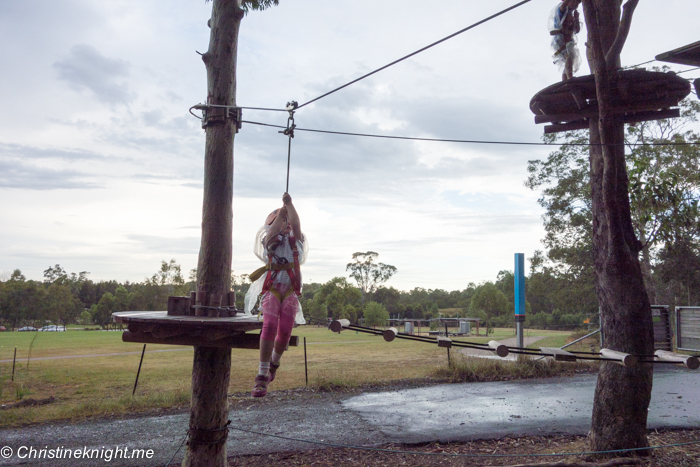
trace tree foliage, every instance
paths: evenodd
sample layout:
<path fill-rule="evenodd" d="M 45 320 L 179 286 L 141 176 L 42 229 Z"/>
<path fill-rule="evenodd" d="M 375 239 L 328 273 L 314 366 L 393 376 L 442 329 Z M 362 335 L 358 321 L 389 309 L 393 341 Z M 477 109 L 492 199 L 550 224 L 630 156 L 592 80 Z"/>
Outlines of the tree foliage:
<path fill-rule="evenodd" d="M 353 262 L 347 264 L 346 271 L 350 271 L 350 277 L 356 281 L 360 290 L 362 291 L 363 303 L 366 295 L 375 291 L 377 287 L 389 280 L 397 271 L 396 267 L 382 263 L 377 263 L 374 261 L 378 258 L 378 253 L 371 251 L 363 253 L 358 251 L 352 255 Z"/>
<path fill-rule="evenodd" d="M 642 263 L 646 286 L 652 301 L 669 301 L 668 290 L 675 288 L 662 278 L 670 276 L 653 275 L 654 269 L 664 269 L 663 262 L 671 260 L 673 254 L 697 255 L 700 224 L 698 204 L 700 197 L 700 145 L 692 144 L 700 141 L 700 135 L 686 128 L 696 121 L 700 106 L 699 102 L 688 99 L 681 102 L 681 118 L 637 123 L 626 128 L 627 155 L 626 160 L 630 183 L 630 199 L 632 220 L 637 236 L 643 244 Z M 580 131 L 545 135 L 544 140 L 549 143 L 564 143 L 559 150 L 552 152 L 546 161 L 534 160 L 528 163 L 529 175 L 525 185 L 533 190 L 541 190 L 540 204 L 545 210 L 544 219 L 545 236 L 542 241 L 547 253 L 537 255 L 534 269 L 539 273 L 569 281 L 568 295 L 573 303 L 582 303 L 587 310 L 597 307 L 595 303 L 590 176 L 590 166 L 587 147 L 588 131 Z M 687 289 L 692 281 L 687 278 L 675 277 L 674 284 Z M 648 146 L 643 143 L 681 143 L 674 146 Z M 685 244 L 685 248 L 675 248 L 676 244 Z"/>
<path fill-rule="evenodd" d="M 376 302 L 370 301 L 365 307 L 363 312 L 365 324 L 369 326 L 384 326 L 389 318 L 389 314 L 384 306 Z"/>

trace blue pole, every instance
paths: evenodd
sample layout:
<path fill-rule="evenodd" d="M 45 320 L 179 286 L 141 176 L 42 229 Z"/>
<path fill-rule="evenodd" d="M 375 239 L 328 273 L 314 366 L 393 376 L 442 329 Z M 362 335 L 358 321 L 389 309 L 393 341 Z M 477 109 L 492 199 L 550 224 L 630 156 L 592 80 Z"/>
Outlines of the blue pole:
<path fill-rule="evenodd" d="M 514 294 L 515 316 L 517 339 L 517 346 L 522 348 L 525 347 L 523 333 L 523 323 L 525 319 L 526 308 L 525 291 L 524 253 L 516 253 L 515 256 L 514 283 Z"/>

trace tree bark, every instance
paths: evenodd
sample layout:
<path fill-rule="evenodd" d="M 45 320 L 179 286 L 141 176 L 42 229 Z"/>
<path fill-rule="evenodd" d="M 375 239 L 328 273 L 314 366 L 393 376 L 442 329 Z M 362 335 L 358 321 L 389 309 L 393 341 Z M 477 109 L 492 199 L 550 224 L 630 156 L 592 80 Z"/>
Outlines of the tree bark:
<path fill-rule="evenodd" d="M 601 326 L 607 348 L 637 355 L 653 353 L 653 332 L 650 306 L 642 275 L 639 259 L 641 244 L 635 236 L 631 218 L 627 175 L 624 151 L 624 124 L 615 119 L 614 110 L 613 82 L 620 64 L 621 37 L 628 32 L 631 12 L 627 15 L 626 31 L 620 31 L 620 0 L 584 0 L 584 10 L 588 32 L 588 44 L 592 50 L 599 114 L 598 119 L 590 119 L 590 157 L 596 287 L 601 313 Z M 646 424 L 652 386 L 652 365 L 643 363 L 632 369 L 603 361 L 599 374 L 595 393 L 591 434 L 592 449 L 597 451 L 630 448 L 647 447 Z M 638 451 L 642 456 L 650 451 Z"/>
<path fill-rule="evenodd" d="M 199 347 L 195 345 L 192 379 L 192 390 L 191 407 L 187 451 L 182 466 L 187 467 L 225 467 L 227 463 L 226 441 L 228 432 L 227 424 L 228 418 L 228 401 L 227 397 L 229 384 L 231 363 L 231 349 L 225 348 Z"/>
<path fill-rule="evenodd" d="M 211 295 L 226 295 L 231 286 L 232 237 L 233 147 L 236 124 L 234 119 L 226 117 L 226 108 L 208 108 L 206 114 L 222 117 L 206 122 L 203 213 L 202 218 L 202 234 L 197 273 L 197 289 L 203 299 L 203 305 Z M 227 396 L 230 376 L 231 350 L 226 349 L 195 346 L 193 363 L 191 408 L 187 451 L 182 465 L 189 467 L 223 467 L 227 465 L 226 446 L 228 407 Z M 213 0 L 209 50 L 202 56 L 207 72 L 207 104 L 235 106 L 237 41 L 241 20 L 245 14 L 235 0 Z"/>
<path fill-rule="evenodd" d="M 202 234 L 197 273 L 198 290 L 203 291 L 206 298 L 213 294 L 222 295 L 230 290 L 232 250 L 233 149 L 235 129 L 235 120 L 230 118 L 222 118 L 221 121 L 210 122 L 206 128 L 203 212 L 202 221 Z M 201 57 L 206 66 L 208 83 L 207 104 L 224 105 L 235 106 L 237 41 L 240 23 L 244 13 L 237 5 L 236 0 L 214 0 L 210 22 L 211 30 L 209 50 Z M 210 115 L 223 115 L 227 109 L 211 108 L 206 112 Z"/>

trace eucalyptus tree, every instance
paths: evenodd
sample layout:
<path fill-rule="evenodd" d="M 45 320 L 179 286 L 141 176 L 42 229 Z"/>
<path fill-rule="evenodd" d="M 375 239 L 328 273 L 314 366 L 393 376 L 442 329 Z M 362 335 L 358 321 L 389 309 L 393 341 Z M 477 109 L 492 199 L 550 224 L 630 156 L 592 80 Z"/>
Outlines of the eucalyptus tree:
<path fill-rule="evenodd" d="M 389 280 L 397 271 L 396 267 L 391 265 L 375 262 L 379 254 L 372 251 L 367 252 L 357 252 L 352 255 L 353 262 L 347 264 L 346 271 L 350 271 L 350 277 L 356 281 L 362 293 L 362 303 L 364 304 L 367 294 L 371 294 L 382 284 Z"/>
<path fill-rule="evenodd" d="M 640 0 L 627 0 L 622 8 L 622 0 L 582 0 L 588 35 L 589 59 L 595 78 L 598 116 L 590 119 L 590 167 L 594 260 L 596 276 L 596 291 L 601 311 L 601 329 L 604 334 L 606 347 L 631 354 L 648 355 L 653 353 L 653 331 L 650 305 L 638 256 L 644 247 L 635 234 L 631 216 L 629 196 L 629 182 L 625 160 L 624 125 L 615 115 L 614 83 L 621 65 L 620 56 L 630 30 L 633 14 Z M 602 362 L 595 391 L 591 435 L 592 448 L 596 451 L 648 447 L 646 424 L 652 386 L 653 369 L 651 364 L 642 363 L 633 368 Z"/>

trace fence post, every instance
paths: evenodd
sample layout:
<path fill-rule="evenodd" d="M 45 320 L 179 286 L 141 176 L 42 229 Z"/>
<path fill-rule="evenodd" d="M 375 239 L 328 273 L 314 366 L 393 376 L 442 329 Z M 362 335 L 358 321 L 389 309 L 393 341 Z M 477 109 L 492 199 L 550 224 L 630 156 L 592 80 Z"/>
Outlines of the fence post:
<path fill-rule="evenodd" d="M 306 386 L 308 386 L 308 373 L 307 354 L 306 341 L 306 337 L 304 337 L 304 354 L 305 368 L 305 372 Z"/>
<path fill-rule="evenodd" d="M 17 348 L 15 345 L 13 361 L 12 376 L 11 380 L 13 383 L 14 379 L 15 372 L 16 356 L 17 352 Z"/>
<path fill-rule="evenodd" d="M 140 361 L 134 386 L 132 393 L 132 397 L 133 395 L 134 397 L 137 386 L 139 378 L 141 368 L 146 348 L 146 344 L 144 344 Z"/>

